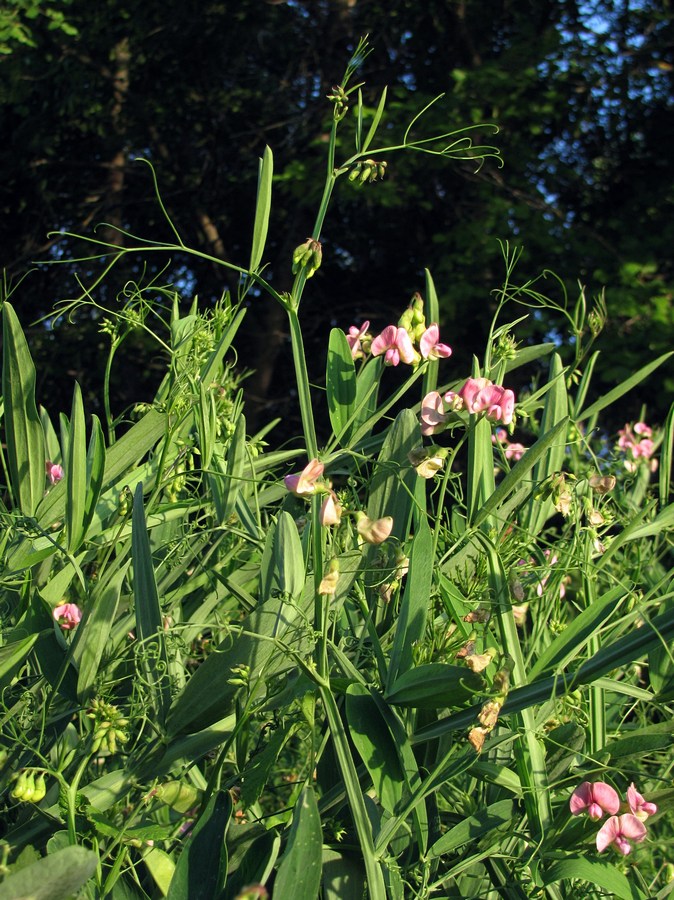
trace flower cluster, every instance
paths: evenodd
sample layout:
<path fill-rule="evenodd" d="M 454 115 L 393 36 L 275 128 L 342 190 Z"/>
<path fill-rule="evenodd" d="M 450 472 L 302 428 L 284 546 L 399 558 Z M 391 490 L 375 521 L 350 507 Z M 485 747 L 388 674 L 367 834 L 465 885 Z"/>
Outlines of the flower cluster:
<path fill-rule="evenodd" d="M 319 513 L 319 519 L 322 526 L 334 526 L 340 523 L 344 510 L 329 481 L 323 481 L 324 464 L 316 459 L 312 459 L 301 472 L 285 476 L 284 481 L 287 490 L 297 496 L 306 497 L 315 493 L 325 494 Z M 373 544 L 380 544 L 390 536 L 393 525 L 393 518 L 388 516 L 375 520 L 370 519 L 360 510 L 355 514 L 356 520 L 356 529 L 361 540 Z"/>
<path fill-rule="evenodd" d="M 496 384 L 485 378 L 469 378 L 458 393 L 450 390 L 442 396 L 436 391 L 432 391 L 423 398 L 421 408 L 421 429 L 423 435 L 431 435 L 442 429 L 449 420 L 452 413 L 463 411 L 473 414 L 485 413 L 489 420 L 507 425 L 513 421 L 515 398 L 513 391 Z"/>
<path fill-rule="evenodd" d="M 650 460 L 655 450 L 655 444 L 652 438 L 653 433 L 652 428 L 643 422 L 638 422 L 631 426 L 627 424 L 618 433 L 618 447 L 625 455 L 624 466 L 629 471 L 634 473 L 638 461 L 642 459 L 646 461 Z M 651 471 L 655 471 L 657 464 L 657 460 L 651 460 L 650 465 Z"/>
<path fill-rule="evenodd" d="M 656 804 L 646 800 L 637 790 L 633 782 L 627 789 L 627 807 L 629 811 L 619 815 L 621 804 L 618 793 L 609 785 L 603 782 L 584 782 L 574 790 L 569 803 L 571 814 L 576 816 L 586 812 L 592 821 L 599 821 L 606 812 L 610 816 L 599 830 L 596 837 L 597 850 L 601 853 L 612 844 L 618 852 L 625 856 L 632 851 L 632 842 L 639 843 L 645 839 L 647 832 L 644 822 L 658 810 Z"/>
<path fill-rule="evenodd" d="M 451 348 L 440 341 L 439 328 L 437 323 L 426 325 L 423 300 L 419 294 L 415 294 L 410 305 L 400 318 L 397 325 L 388 325 L 376 338 L 368 333 L 370 322 L 366 321 L 359 327 L 354 325 L 350 327 L 346 337 L 354 360 L 363 357 L 368 351 L 375 357 L 383 355 L 385 365 L 396 366 L 402 362 L 406 364 L 416 366 L 424 359 L 448 358 L 451 354 Z"/>

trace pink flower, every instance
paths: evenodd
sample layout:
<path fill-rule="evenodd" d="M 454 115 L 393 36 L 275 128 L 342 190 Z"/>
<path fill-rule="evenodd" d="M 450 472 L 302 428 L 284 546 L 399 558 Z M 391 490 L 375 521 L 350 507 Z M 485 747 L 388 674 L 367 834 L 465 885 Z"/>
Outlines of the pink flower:
<path fill-rule="evenodd" d="M 349 327 L 349 333 L 345 336 L 351 350 L 351 355 L 354 360 L 363 356 L 363 351 L 361 347 L 361 340 L 368 330 L 370 325 L 370 321 L 365 321 L 359 329 L 353 325 Z"/>
<path fill-rule="evenodd" d="M 439 342 L 439 326 L 433 322 L 423 333 L 419 341 L 420 353 L 423 358 L 446 358 L 450 356 L 452 352 L 448 345 Z"/>
<path fill-rule="evenodd" d="M 51 485 L 53 485 L 60 481 L 64 476 L 64 471 L 61 465 L 53 463 L 49 460 L 47 460 L 45 465 L 47 477 Z"/>
<path fill-rule="evenodd" d="M 65 630 L 70 630 L 75 628 L 81 620 L 82 616 L 81 611 L 77 605 L 73 603 L 67 603 L 57 606 L 53 611 L 53 616 L 56 622 Z"/>
<path fill-rule="evenodd" d="M 322 503 L 319 514 L 319 519 L 322 526 L 332 526 L 337 525 L 341 522 L 342 507 L 333 491 L 330 491 Z"/>
<path fill-rule="evenodd" d="M 393 518 L 388 516 L 375 520 L 370 519 L 365 513 L 359 512 L 356 517 L 356 529 L 363 540 L 372 544 L 381 544 L 390 536 L 393 525 Z"/>
<path fill-rule="evenodd" d="M 589 783 L 584 782 L 574 790 L 569 803 L 571 814 L 575 816 L 587 811 L 589 818 L 595 821 L 603 817 L 604 812 L 614 816 L 620 808 L 620 800 L 616 791 L 610 786 L 602 782 Z"/>
<path fill-rule="evenodd" d="M 494 384 L 486 378 L 470 378 L 459 392 L 459 396 L 463 401 L 464 406 L 471 414 L 486 411 L 488 419 L 507 425 L 512 422 L 515 403 L 515 396 L 512 390 Z"/>
<path fill-rule="evenodd" d="M 372 342 L 371 351 L 373 356 L 378 356 L 384 353 L 384 361 L 386 365 L 397 366 L 401 360 L 407 364 L 415 364 L 418 359 L 418 355 L 414 349 L 411 339 L 406 329 L 389 324 Z"/>
<path fill-rule="evenodd" d="M 299 474 L 292 474 L 284 477 L 284 482 L 287 490 L 299 496 L 302 496 L 314 493 L 316 488 L 316 481 L 322 476 L 325 466 L 316 459 L 312 459 Z"/>
<path fill-rule="evenodd" d="M 642 458 L 647 459 L 651 457 L 655 449 L 655 444 L 651 439 L 652 433 L 652 429 L 643 422 L 639 422 L 634 425 L 633 430 L 628 424 L 618 432 L 619 436 L 618 445 L 626 454 L 629 451 L 634 459 Z M 635 434 L 643 436 L 641 440 L 637 441 Z"/>
<path fill-rule="evenodd" d="M 631 783 L 627 790 L 627 800 L 631 813 L 643 822 L 650 816 L 655 814 L 658 808 L 656 804 L 648 801 L 636 790 L 634 783 Z"/>
<path fill-rule="evenodd" d="M 638 843 L 644 840 L 647 832 L 646 828 L 642 821 L 630 812 L 619 816 L 612 815 L 602 826 L 599 830 L 596 837 L 596 844 L 598 852 L 603 852 L 610 844 L 614 844 L 616 850 L 624 856 L 628 855 L 632 849 L 630 841 Z"/>

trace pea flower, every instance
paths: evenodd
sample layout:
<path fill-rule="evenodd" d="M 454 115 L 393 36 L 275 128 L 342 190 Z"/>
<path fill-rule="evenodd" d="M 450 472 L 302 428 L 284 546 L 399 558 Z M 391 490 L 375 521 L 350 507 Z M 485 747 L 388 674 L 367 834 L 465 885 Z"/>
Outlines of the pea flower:
<path fill-rule="evenodd" d="M 627 800 L 631 813 L 643 822 L 650 816 L 655 814 L 658 808 L 656 804 L 646 800 L 636 789 L 634 782 L 627 788 Z"/>
<path fill-rule="evenodd" d="M 439 341 L 439 327 L 436 323 L 432 323 L 423 333 L 419 341 L 419 347 L 421 355 L 424 359 L 430 358 L 434 359 L 439 358 L 448 358 L 452 352 L 451 348 L 447 345 Z"/>
<path fill-rule="evenodd" d="M 347 342 L 351 350 L 352 359 L 356 359 L 360 358 L 365 354 L 361 342 L 369 329 L 370 323 L 368 319 L 359 328 L 355 325 L 349 326 L 349 331 L 346 337 Z"/>
<path fill-rule="evenodd" d="M 589 818 L 594 821 L 601 819 L 606 812 L 615 817 L 620 807 L 620 800 L 616 791 L 609 785 L 603 782 L 592 783 L 584 782 L 574 790 L 569 803 L 571 814 L 575 816 L 587 811 Z"/>
<path fill-rule="evenodd" d="M 64 476 L 64 471 L 61 465 L 53 463 L 49 460 L 47 460 L 45 465 L 47 477 L 52 486 L 62 480 Z"/>
<path fill-rule="evenodd" d="M 451 412 L 458 411 L 463 408 L 463 402 L 459 395 L 452 391 L 448 391 L 442 396 L 436 391 L 431 391 L 422 399 L 420 418 L 422 435 L 429 436 L 441 429 L 450 417 Z M 448 410 L 445 412 L 445 405 Z"/>
<path fill-rule="evenodd" d="M 389 325 L 372 341 L 371 350 L 373 356 L 384 354 L 384 361 L 386 365 L 397 366 L 402 359 L 403 363 L 414 365 L 418 360 L 418 355 L 415 350 L 411 339 L 405 328 Z"/>
<path fill-rule="evenodd" d="M 629 813 L 618 816 L 612 815 L 602 826 L 599 830 L 596 837 L 596 844 L 598 852 L 602 852 L 609 846 L 613 844 L 618 852 L 625 856 L 631 852 L 632 848 L 631 841 L 638 843 L 644 840 L 647 832 L 645 825 L 637 816 Z"/>
<path fill-rule="evenodd" d="M 462 400 L 465 409 L 472 413 L 486 412 L 487 418 L 495 422 L 501 422 L 504 426 L 512 423 L 515 403 L 515 396 L 512 390 L 494 384 L 486 378 L 469 378 L 459 392 L 459 396 Z"/>
<path fill-rule="evenodd" d="M 73 603 L 65 603 L 54 608 L 53 612 L 53 616 L 56 622 L 65 630 L 72 630 L 78 625 L 82 617 L 81 611 L 77 605 Z"/>
<path fill-rule="evenodd" d="M 316 482 L 322 476 L 324 469 L 324 465 L 316 459 L 312 459 L 302 471 L 301 473 L 288 475 L 283 480 L 288 491 L 298 496 L 305 496 L 314 493 L 316 489 Z"/>
<path fill-rule="evenodd" d="M 375 520 L 370 519 L 365 513 L 359 512 L 356 516 L 356 529 L 361 538 L 365 541 L 372 544 L 381 544 L 390 536 L 393 526 L 393 518 L 388 516 Z"/>
<path fill-rule="evenodd" d="M 322 526 L 334 526 L 340 524 L 342 512 L 342 507 L 334 491 L 330 490 L 323 501 L 319 513 L 319 521 Z"/>

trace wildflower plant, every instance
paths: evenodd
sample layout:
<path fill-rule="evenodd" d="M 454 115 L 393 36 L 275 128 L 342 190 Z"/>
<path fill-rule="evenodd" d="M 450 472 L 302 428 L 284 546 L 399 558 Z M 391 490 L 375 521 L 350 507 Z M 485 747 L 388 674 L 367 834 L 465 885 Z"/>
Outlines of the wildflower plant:
<path fill-rule="evenodd" d="M 273 153 L 268 147 L 261 158 L 250 258 L 237 264 L 211 259 L 237 275 L 239 291 L 205 310 L 154 279 L 126 286 L 101 325 L 110 340 L 101 421 L 86 422 L 79 385 L 58 432 L 35 396 L 36 372 L 13 305 L 3 303 L 1 580 L 3 619 L 0 771 L 3 811 L 2 890 L 24 897 L 48 881 L 52 897 L 265 897 L 496 897 L 665 896 L 671 795 L 674 607 L 671 580 L 673 413 L 661 427 L 627 424 L 612 446 L 602 433 L 601 414 L 670 357 L 655 359 L 598 400 L 587 400 L 598 354 L 589 351 L 607 314 L 604 300 L 555 301 L 515 279 L 517 255 L 504 245 L 505 274 L 484 354 L 467 372 L 455 365 L 432 274 L 388 322 L 345 323 L 328 334 L 325 392 L 309 384 L 300 315 L 308 279 L 329 262 L 320 239 L 338 183 L 369 192 L 392 170 L 398 151 L 424 152 L 436 160 L 499 158 L 495 148 L 472 143 L 487 127 L 424 136 L 424 108 L 400 138 L 379 141 L 387 100 L 386 90 L 369 114 L 355 76 L 370 50 L 362 40 L 327 100 L 331 122 L 323 193 L 310 237 L 299 236 L 288 266 L 293 288 L 281 293 L 267 278 L 263 260 L 272 201 Z M 279 302 L 287 314 L 302 432 L 293 448 L 265 449 L 271 423 L 249 435 L 234 346 L 249 303 Z M 108 386 L 117 351 L 131 330 L 143 328 L 165 359 L 165 376 L 152 403 L 114 412 Z M 89 240 L 104 261 L 101 274 L 59 314 L 101 313 L 100 293 L 127 254 L 205 256 L 189 248 L 166 215 L 176 241 L 170 245 L 126 235 L 126 247 Z M 517 344 L 516 329 L 528 309 L 556 310 L 573 339 L 570 366 L 552 342 Z M 331 434 L 319 435 L 313 413 L 319 402 L 327 405 Z M 387 365 L 406 374 L 390 388 Z"/>

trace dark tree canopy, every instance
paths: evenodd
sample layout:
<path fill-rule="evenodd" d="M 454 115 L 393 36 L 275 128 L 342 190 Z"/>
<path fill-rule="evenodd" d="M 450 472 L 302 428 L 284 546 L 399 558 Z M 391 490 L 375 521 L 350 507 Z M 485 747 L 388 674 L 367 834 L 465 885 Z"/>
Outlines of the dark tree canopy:
<path fill-rule="evenodd" d="M 580 280 L 591 296 L 606 287 L 610 318 L 601 345 L 607 359 L 605 376 L 611 384 L 672 345 L 674 158 L 669 150 L 673 137 L 674 15 L 666 2 L 511 0 L 304 0 L 190 4 L 180 0 L 159 3 L 11 0 L 0 14 L 0 130 L 0 247 L 10 285 L 40 260 L 78 257 L 83 247 L 48 232 L 92 233 L 112 242 L 125 241 L 124 230 L 153 240 L 171 237 L 152 190 L 150 172 L 136 157 L 152 161 L 168 213 L 188 246 L 245 265 L 252 223 L 258 159 L 267 143 L 274 150 L 276 178 L 266 273 L 279 290 L 288 286 L 292 249 L 310 233 L 320 195 L 331 109 L 325 98 L 361 34 L 369 33 L 374 49 L 363 67 L 365 101 L 373 105 L 386 84 L 391 92 L 384 127 L 398 139 L 412 117 L 437 94 L 447 95 L 426 114 L 428 130 L 496 123 L 501 133 L 481 135 L 499 146 L 505 165 L 452 162 L 411 153 L 389 158 L 386 179 L 361 190 L 341 181 L 323 234 L 324 264 L 311 285 L 302 313 L 317 380 L 328 328 L 369 317 L 375 327 L 386 325 L 423 285 L 423 268 L 431 269 L 440 296 L 443 332 L 462 367 L 481 345 L 504 265 L 499 239 L 526 247 L 514 280 L 526 280 L 546 268 L 557 272 L 573 300 Z M 257 372 L 248 382 L 251 411 L 284 410 L 286 348 L 281 315 L 266 302 L 249 317 L 243 363 Z M 94 322 L 79 322 L 76 330 L 58 327 L 58 363 L 52 334 L 38 327 L 31 337 L 47 361 L 44 388 L 57 392 L 62 378 L 88 380 L 106 343 Z M 12 295 L 25 323 L 36 320 L 76 289 L 69 266 L 38 266 Z M 159 281 L 176 281 L 207 304 L 237 285 L 221 269 L 175 256 Z M 151 357 L 119 389 L 119 407 L 137 398 L 152 380 Z M 627 413 L 636 417 L 642 400 L 661 418 L 669 405 L 665 391 L 633 396 Z M 548 277 L 538 285 L 562 300 L 560 283 Z M 119 285 L 142 274 L 132 267 L 118 273 Z"/>

